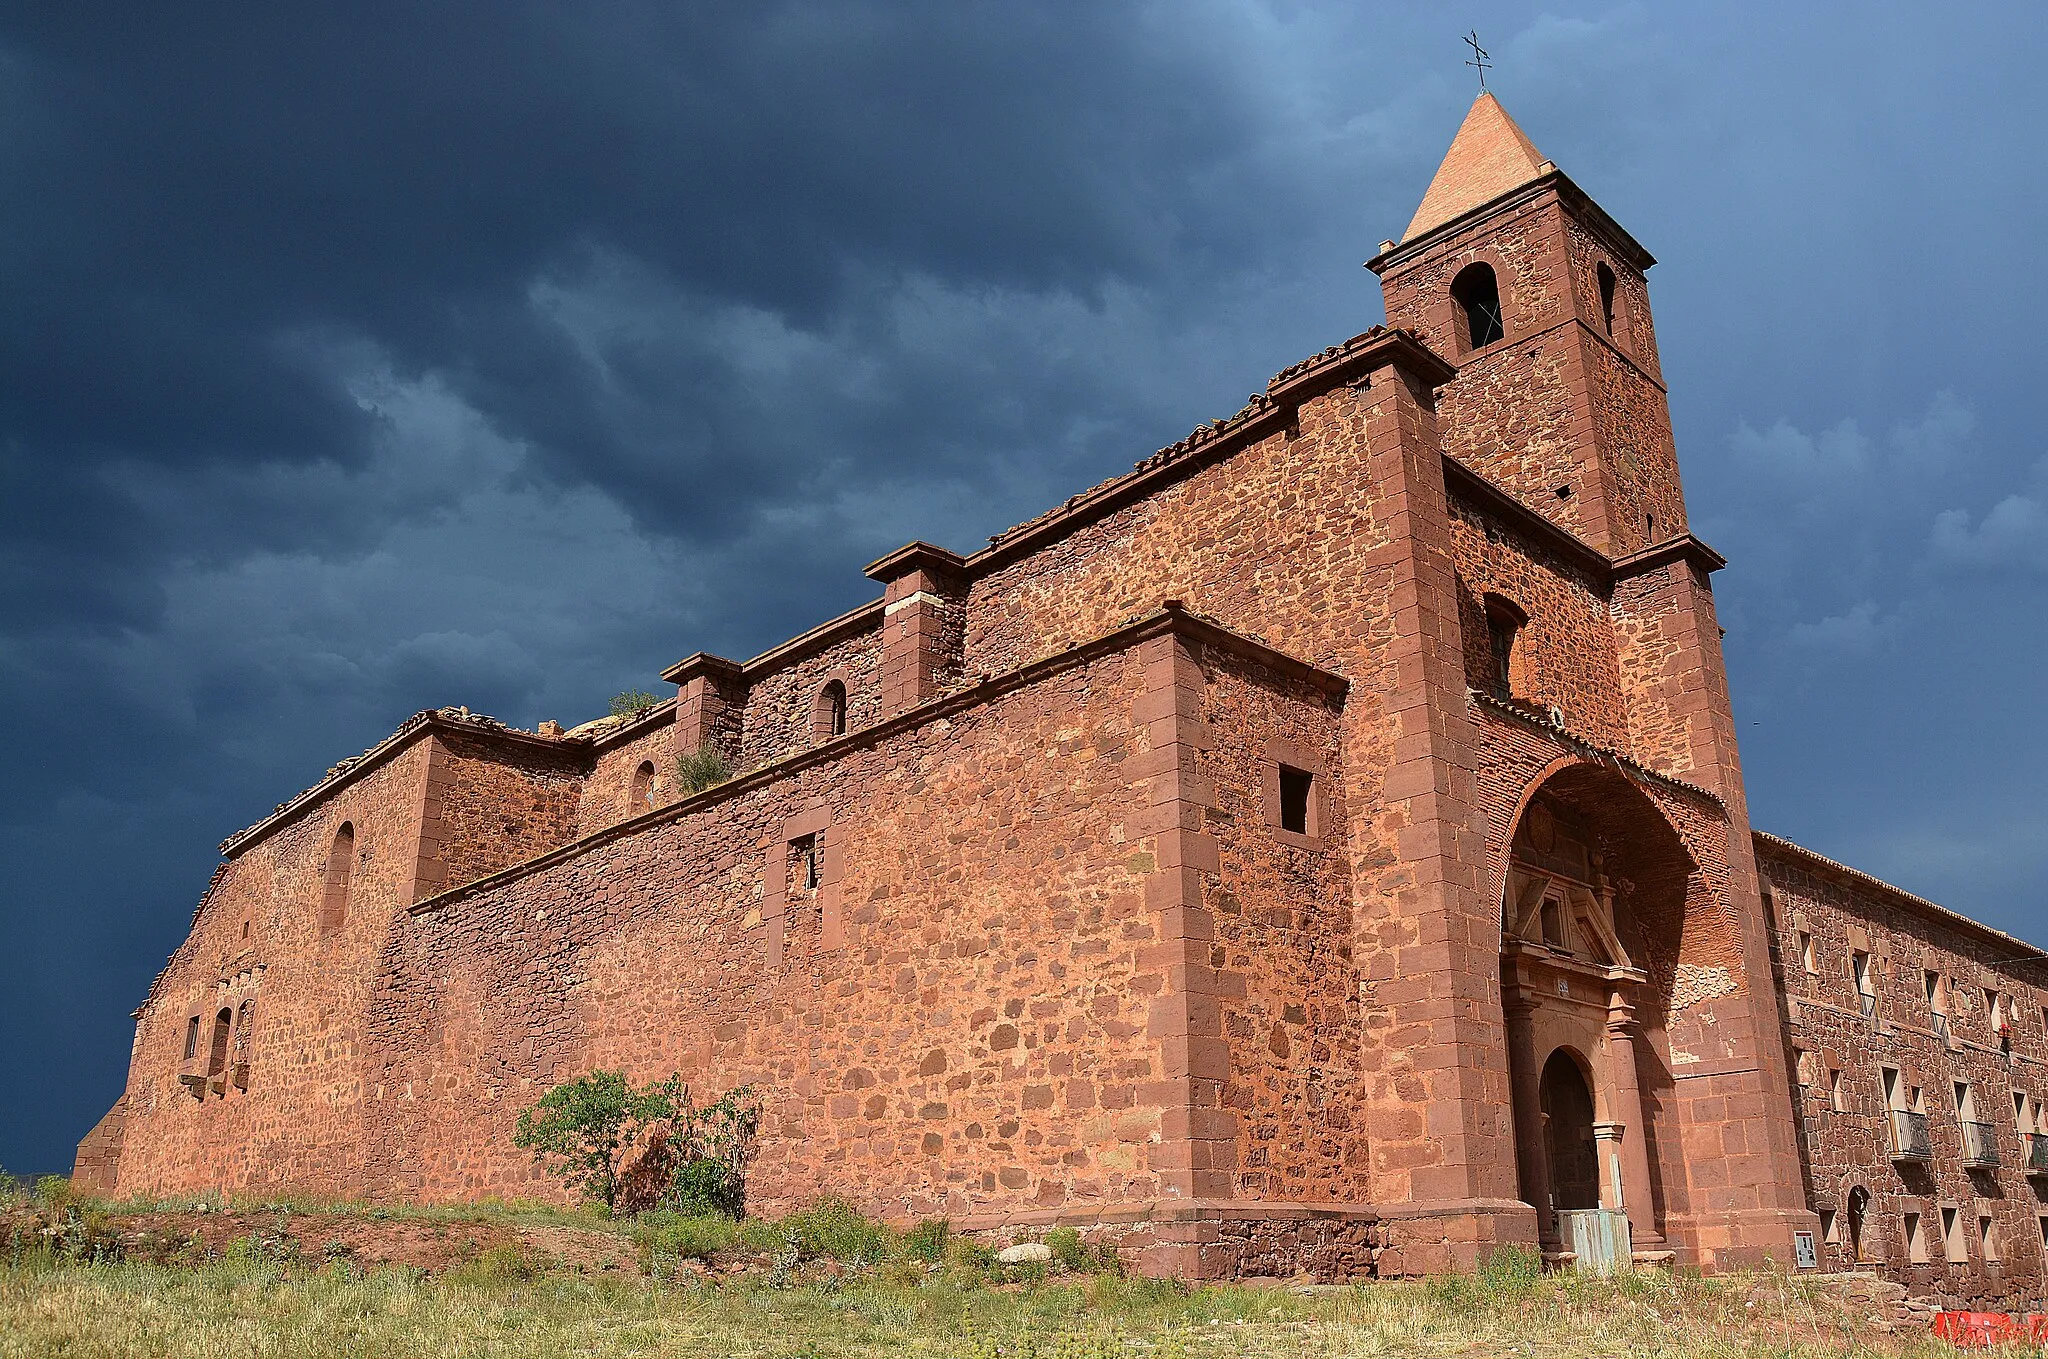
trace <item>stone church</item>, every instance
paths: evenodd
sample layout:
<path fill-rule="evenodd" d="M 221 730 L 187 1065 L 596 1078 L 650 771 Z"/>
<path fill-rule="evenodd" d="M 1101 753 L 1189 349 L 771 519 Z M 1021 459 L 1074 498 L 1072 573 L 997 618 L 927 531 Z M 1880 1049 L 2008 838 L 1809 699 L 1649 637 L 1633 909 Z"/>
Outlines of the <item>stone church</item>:
<path fill-rule="evenodd" d="M 1387 1277 L 1470 1267 L 1502 1242 L 1692 1265 L 1875 1270 L 1950 1300 L 2017 1305 L 2040 1298 L 2048 1223 L 2048 968 L 2041 950 L 1750 826 L 1711 582 L 1723 559 L 1689 531 L 1647 286 L 1652 256 L 1484 95 L 1472 108 L 1406 231 L 1374 255 L 1389 322 L 1285 368 L 1240 409 L 966 556 L 916 541 L 867 566 L 876 598 L 748 661 L 694 653 L 662 673 L 674 696 L 626 717 L 526 732 L 457 708 L 424 712 L 221 846 L 225 860 L 140 1009 L 125 1092 L 78 1149 L 80 1183 L 128 1195 L 278 1189 L 417 1200 L 559 1195 L 510 1140 L 515 1116 L 553 1084 L 599 1066 L 765 1095 L 752 1198 L 770 1212 L 831 1192 L 883 1215 L 1019 1235 L 1071 1223 L 1116 1244 L 1136 1267 L 1191 1276 Z M 679 780 L 678 761 L 712 747 L 733 776 L 701 791 Z"/>

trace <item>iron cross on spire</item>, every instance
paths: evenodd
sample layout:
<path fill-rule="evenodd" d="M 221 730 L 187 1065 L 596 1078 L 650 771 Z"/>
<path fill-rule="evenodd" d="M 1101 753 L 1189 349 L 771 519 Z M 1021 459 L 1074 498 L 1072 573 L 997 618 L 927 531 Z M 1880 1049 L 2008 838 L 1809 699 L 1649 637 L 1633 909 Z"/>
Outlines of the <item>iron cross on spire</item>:
<path fill-rule="evenodd" d="M 1477 41 L 1475 28 L 1462 40 L 1476 53 L 1474 58 L 1463 63 L 1478 70 L 1481 92 L 1486 90 L 1486 72 L 1492 65 L 1487 59 L 1489 54 Z"/>

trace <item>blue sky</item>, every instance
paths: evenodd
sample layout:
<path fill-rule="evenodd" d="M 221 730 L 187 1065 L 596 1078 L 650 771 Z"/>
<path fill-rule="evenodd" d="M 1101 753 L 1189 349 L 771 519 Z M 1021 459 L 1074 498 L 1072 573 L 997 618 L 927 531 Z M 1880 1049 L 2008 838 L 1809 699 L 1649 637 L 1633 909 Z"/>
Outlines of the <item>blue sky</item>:
<path fill-rule="evenodd" d="M 745 656 L 869 596 L 859 565 L 913 536 L 965 550 L 1238 405 L 1280 367 L 1382 319 L 1364 259 L 1406 223 L 1474 92 L 1459 35 L 1479 29 L 1502 101 L 1537 143 L 1661 259 L 1650 280 L 1694 529 L 1731 559 L 1717 583 L 1755 823 L 2044 943 L 2048 741 L 2033 713 L 2048 642 L 2048 445 L 2040 418 L 2048 125 L 2032 92 L 2048 53 L 2037 7 L 1265 4 L 732 6 L 353 5 L 342 11 L 78 5 L 0 17 L 0 696 L 13 719 L 0 788 L 0 948 L 18 964 L 5 1004 L 25 1078 L 0 1085 L 0 1166 L 53 1170 L 122 1086 L 134 1006 L 184 929 L 224 838 L 423 707 L 460 702 L 518 723 L 583 720 L 691 650 Z"/>

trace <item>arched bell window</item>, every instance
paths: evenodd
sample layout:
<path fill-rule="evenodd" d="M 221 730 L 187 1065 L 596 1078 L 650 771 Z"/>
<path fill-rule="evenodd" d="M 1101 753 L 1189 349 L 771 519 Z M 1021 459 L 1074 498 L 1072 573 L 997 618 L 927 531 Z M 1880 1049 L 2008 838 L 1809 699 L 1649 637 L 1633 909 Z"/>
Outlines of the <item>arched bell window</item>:
<path fill-rule="evenodd" d="M 1490 265 L 1480 262 L 1468 266 L 1458 274 L 1451 287 L 1451 295 L 1460 308 L 1469 349 L 1477 350 L 1505 338 L 1504 314 L 1495 271 Z"/>
<path fill-rule="evenodd" d="M 629 810 L 634 813 L 645 810 L 653 804 L 655 765 L 650 761 L 643 761 L 636 769 L 632 777 L 629 794 Z"/>

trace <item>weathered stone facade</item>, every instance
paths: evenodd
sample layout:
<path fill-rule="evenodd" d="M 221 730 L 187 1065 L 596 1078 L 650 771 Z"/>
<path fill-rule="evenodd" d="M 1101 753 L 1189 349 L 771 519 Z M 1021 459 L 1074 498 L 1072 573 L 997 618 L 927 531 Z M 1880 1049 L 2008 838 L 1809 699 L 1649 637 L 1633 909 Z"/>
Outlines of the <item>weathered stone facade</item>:
<path fill-rule="evenodd" d="M 140 1011 L 127 1092 L 80 1148 L 80 1176 L 121 1193 L 252 1187 L 433 1199 L 557 1193 L 509 1143 L 515 1115 L 553 1083 L 599 1065 L 767 1096 L 753 1196 L 770 1209 L 837 1192 L 898 1219 L 943 1213 L 967 1229 L 1085 1225 L 1153 1271 L 1360 1277 L 1468 1267 L 1501 1241 L 1569 1250 L 1554 1208 L 1626 1215 L 1639 1254 L 1713 1267 L 1796 1255 L 1805 1232 L 1842 1264 L 1846 1185 L 1868 1190 L 1858 1240 L 1914 1284 L 1982 1300 L 2040 1290 L 2039 1198 L 2014 1134 L 2002 1169 L 1965 1171 L 1940 1135 L 1925 1173 L 1897 1169 L 1871 1113 L 1887 1053 L 1926 1090 L 1972 1081 L 1972 1111 L 2042 1089 L 2040 953 L 1749 830 L 1710 580 L 1721 559 L 1689 535 L 1643 276 L 1651 258 L 1482 98 L 1408 236 L 1376 257 L 1392 322 L 1284 370 L 1242 409 L 966 557 L 915 543 L 869 566 L 881 597 L 747 663 L 695 654 L 664 672 L 676 695 L 636 715 L 524 733 L 456 709 L 425 714 L 222 847 L 227 860 Z M 2004 1048 L 1935 1047 L 1888 1005 L 1873 1032 L 1830 974 L 1778 974 L 1792 929 L 1847 949 L 1993 988 L 2033 1030 Z M 1994 1254 L 1923 1269 L 1885 1234 L 1907 1201 L 1994 1221 Z M 684 796 L 676 759 L 711 745 L 737 774 Z M 1813 1106 L 1815 1069 L 1852 1072 L 1847 1106 Z"/>

